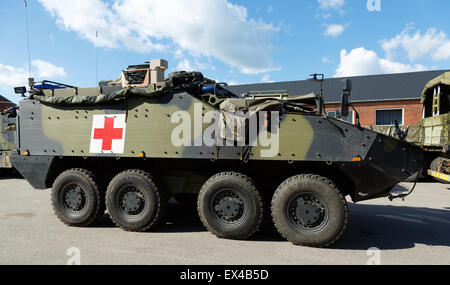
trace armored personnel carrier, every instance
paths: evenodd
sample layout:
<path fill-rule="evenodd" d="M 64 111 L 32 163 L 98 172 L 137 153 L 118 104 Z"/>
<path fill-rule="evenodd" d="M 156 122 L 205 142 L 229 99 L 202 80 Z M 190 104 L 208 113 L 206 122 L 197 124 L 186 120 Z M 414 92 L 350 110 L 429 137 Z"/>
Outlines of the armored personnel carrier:
<path fill-rule="evenodd" d="M 64 223 L 71 226 L 88 226 L 106 211 L 118 227 L 128 231 L 144 231 L 152 228 L 163 220 L 168 198 L 178 194 L 189 193 L 197 195 L 199 216 L 207 229 L 219 238 L 247 239 L 260 229 L 264 215 L 271 215 L 275 226 L 283 237 L 295 244 L 319 247 L 329 246 L 341 236 L 348 221 L 347 195 L 356 202 L 390 195 L 390 191 L 396 184 L 420 172 L 423 164 L 423 152 L 419 147 L 324 115 L 322 97 L 312 94 L 294 97 L 284 93 L 262 94 L 242 97 L 228 91 L 225 85 L 206 78 L 199 72 L 176 72 L 164 80 L 165 60 L 156 60 L 144 65 L 130 66 L 117 81 L 103 81 L 97 88 L 81 88 L 48 81 L 31 84 L 27 99 L 21 101 L 18 119 L 18 149 L 10 156 L 14 166 L 35 189 L 52 188 L 52 204 L 57 217 Z M 348 108 L 350 86 L 344 83 L 343 109 Z"/>

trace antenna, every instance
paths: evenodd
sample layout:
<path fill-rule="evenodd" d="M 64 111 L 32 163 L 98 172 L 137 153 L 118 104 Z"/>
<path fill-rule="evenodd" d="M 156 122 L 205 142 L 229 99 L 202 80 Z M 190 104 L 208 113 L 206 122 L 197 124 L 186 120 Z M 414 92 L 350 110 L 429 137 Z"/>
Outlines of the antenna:
<path fill-rule="evenodd" d="M 321 114 L 325 114 L 325 111 L 323 97 L 323 90 L 324 74 L 320 74 L 314 73 L 315 74 L 310 74 L 310 77 L 313 77 L 308 80 L 313 81 L 318 81 L 320 82 L 319 97 L 319 111 Z"/>
<path fill-rule="evenodd" d="M 95 77 L 96 83 L 95 81 L 95 86 L 97 86 L 98 82 L 98 51 L 97 47 L 98 43 L 98 30 L 96 30 L 96 41 L 94 46 L 95 46 L 96 53 L 95 57 L 96 55 L 95 64 L 95 70 L 96 74 Z"/>
<path fill-rule="evenodd" d="M 29 31 L 28 14 L 28 7 L 27 2 L 28 1 L 24 0 L 25 8 L 26 27 L 27 37 L 28 56 L 29 70 L 29 75 L 30 79 L 32 77 L 31 66 L 31 62 L 30 45 Z"/>

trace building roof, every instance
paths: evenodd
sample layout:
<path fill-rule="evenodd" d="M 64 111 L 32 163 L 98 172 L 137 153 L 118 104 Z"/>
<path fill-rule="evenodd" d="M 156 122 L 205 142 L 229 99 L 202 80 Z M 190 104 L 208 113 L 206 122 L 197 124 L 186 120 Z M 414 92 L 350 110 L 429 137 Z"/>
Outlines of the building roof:
<path fill-rule="evenodd" d="M 2 103 L 15 104 L 6 98 L 0 95 L 0 103 Z"/>
<path fill-rule="evenodd" d="M 449 70 L 430 71 L 392 74 L 378 75 L 348 77 L 352 82 L 352 89 L 351 98 L 352 102 L 366 102 L 383 101 L 406 100 L 420 100 L 422 90 L 428 81 L 436 77 Z M 229 86 L 228 89 L 237 94 L 242 94 L 251 91 L 280 90 L 286 90 L 291 95 L 303 95 L 313 92 L 318 93 L 321 83 L 307 80 L 295 81 L 268 83 L 249 84 Z M 341 81 L 344 78 L 331 78 L 325 80 L 323 84 L 323 94 L 325 103 L 340 103 L 342 94 Z"/>

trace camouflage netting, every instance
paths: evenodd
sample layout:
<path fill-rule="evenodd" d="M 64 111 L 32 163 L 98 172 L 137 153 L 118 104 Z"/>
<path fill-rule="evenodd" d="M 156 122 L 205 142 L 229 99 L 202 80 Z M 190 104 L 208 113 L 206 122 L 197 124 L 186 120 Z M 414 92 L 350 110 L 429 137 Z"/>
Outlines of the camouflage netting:
<path fill-rule="evenodd" d="M 242 111 L 246 112 L 271 111 L 280 111 L 285 108 L 292 109 L 298 108 L 306 111 L 308 110 L 307 106 L 312 106 L 316 104 L 316 100 L 318 100 L 318 96 L 314 93 L 311 93 L 306 95 L 300 96 L 291 97 L 279 99 L 269 98 L 257 98 L 252 99 L 248 98 L 244 99 L 243 98 L 237 99 L 228 99 L 221 103 L 220 108 L 222 111 L 233 112 Z"/>
<path fill-rule="evenodd" d="M 261 111 L 271 112 L 276 111 L 280 112 L 280 116 L 285 110 L 296 110 L 305 112 L 314 111 L 304 106 L 314 105 L 319 96 L 313 93 L 306 95 L 280 99 L 266 98 L 232 98 L 224 100 L 220 105 L 220 109 L 219 128 L 220 132 L 219 137 L 225 140 L 228 135 L 234 138 L 236 142 L 244 142 L 245 138 L 249 137 L 248 133 L 249 117 L 252 116 Z"/>
<path fill-rule="evenodd" d="M 37 100 L 45 104 L 60 105 L 94 105 L 109 104 L 122 101 L 130 97 L 136 96 L 147 97 L 159 97 L 172 92 L 181 91 L 185 91 L 194 95 L 200 94 L 201 84 L 214 84 L 214 81 L 203 77 L 202 73 L 196 72 L 177 72 L 169 75 L 169 76 L 159 88 L 152 84 L 145 88 L 131 87 L 125 88 L 110 94 L 100 94 L 96 96 L 84 96 L 76 95 L 65 97 L 60 97 L 46 96 L 39 92 L 35 93 L 32 98 Z"/>
<path fill-rule="evenodd" d="M 106 95 L 104 94 L 100 94 L 96 96 L 81 96 L 77 95 L 66 97 L 58 97 L 38 95 L 34 95 L 33 98 L 45 104 L 60 105 L 99 105 L 108 103 L 108 104 L 125 100 L 126 98 L 134 96 L 154 97 L 158 97 L 169 92 L 173 89 L 166 85 L 160 88 L 155 88 L 151 86 L 144 88 L 137 88 L 131 87 L 125 88 L 111 94 Z"/>
<path fill-rule="evenodd" d="M 237 143 L 245 143 L 245 139 L 248 138 L 248 126 L 249 116 L 261 111 L 282 111 L 283 107 L 283 103 L 279 100 L 263 99 L 227 99 L 220 104 L 219 133 L 219 137 L 222 139 L 226 139 L 232 137 Z"/>

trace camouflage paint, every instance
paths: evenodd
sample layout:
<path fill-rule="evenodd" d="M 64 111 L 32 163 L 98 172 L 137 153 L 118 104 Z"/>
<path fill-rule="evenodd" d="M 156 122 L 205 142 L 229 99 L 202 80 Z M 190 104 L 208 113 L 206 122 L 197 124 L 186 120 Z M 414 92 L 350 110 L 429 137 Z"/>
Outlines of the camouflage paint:
<path fill-rule="evenodd" d="M 125 137 L 125 150 L 123 154 L 112 155 L 122 157 L 138 157 L 138 153 L 145 153 L 147 158 L 193 158 L 214 159 L 216 155 L 216 147 L 199 146 L 175 147 L 170 140 L 172 131 L 178 125 L 171 122 L 172 114 L 180 110 L 187 111 L 194 119 L 194 103 L 202 104 L 204 113 L 215 110 L 213 106 L 205 103 L 187 93 L 179 93 L 160 98 L 131 98 L 127 102 L 112 106 L 87 106 L 82 108 L 54 106 L 47 105 L 34 101 L 23 102 L 21 108 L 21 114 L 24 119 L 21 132 L 23 139 L 21 149 L 29 151 L 31 155 L 91 156 L 100 156 L 89 152 L 93 115 L 126 113 L 126 118 L 127 127 Z M 354 157 L 366 155 L 376 134 L 366 129 L 360 129 L 355 126 L 330 118 L 326 118 L 313 114 L 288 113 L 282 116 L 280 126 L 280 150 L 278 155 L 274 157 L 261 157 L 260 153 L 265 147 L 259 145 L 252 148 L 251 160 L 305 161 L 333 161 L 352 162 Z M 242 147 L 228 147 L 222 146 L 219 151 L 219 159 L 241 159 Z M 205 131 L 210 124 L 203 124 L 201 129 Z M 194 125 L 191 121 L 191 134 L 194 134 Z M 352 143 L 352 151 L 348 150 L 348 143 Z M 386 151 L 392 150 L 392 146 L 386 145 Z M 353 145 L 354 141 L 368 142 Z M 335 147 L 329 149 L 330 144 Z M 111 156 L 109 153 L 102 156 Z"/>

